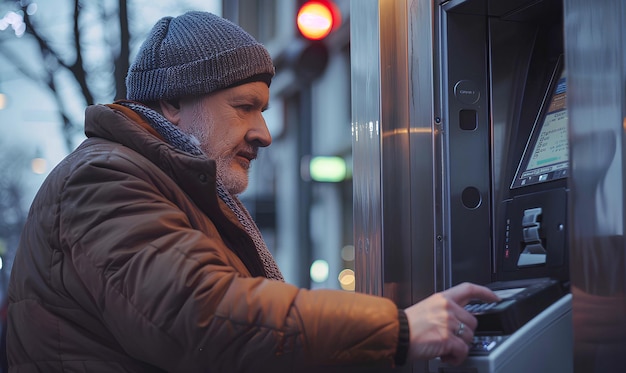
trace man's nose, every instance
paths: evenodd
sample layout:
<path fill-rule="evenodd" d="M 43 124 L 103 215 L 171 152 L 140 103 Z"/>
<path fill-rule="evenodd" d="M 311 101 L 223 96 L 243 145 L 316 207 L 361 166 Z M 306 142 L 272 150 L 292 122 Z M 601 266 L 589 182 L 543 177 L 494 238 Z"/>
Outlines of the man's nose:
<path fill-rule="evenodd" d="M 256 146 L 262 147 L 266 147 L 270 145 L 272 141 L 272 137 L 266 123 L 265 119 L 261 115 L 261 118 L 257 119 L 252 125 L 250 129 L 246 135 L 246 141 Z"/>

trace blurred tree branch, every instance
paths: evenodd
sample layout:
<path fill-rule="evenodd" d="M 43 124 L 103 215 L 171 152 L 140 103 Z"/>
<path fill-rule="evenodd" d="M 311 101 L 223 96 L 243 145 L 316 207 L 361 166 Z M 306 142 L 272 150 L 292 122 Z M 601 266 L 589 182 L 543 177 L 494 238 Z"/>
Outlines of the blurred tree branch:
<path fill-rule="evenodd" d="M 23 180 L 24 170 L 29 169 L 28 164 L 28 157 L 22 148 L 16 145 L 7 145 L 6 142 L 2 142 L 0 148 L 0 235 L 4 248 L 7 252 L 2 253 L 2 257 L 6 262 L 2 264 L 9 268 L 17 246 L 22 228 L 26 220 L 27 215 L 27 211 L 24 207 L 25 191 L 25 184 Z"/>
<path fill-rule="evenodd" d="M 59 73 L 63 69 L 69 72 L 71 77 L 78 87 L 85 105 L 91 105 L 95 103 L 93 81 L 101 79 L 90 78 L 90 74 L 98 75 L 93 71 L 97 69 L 87 65 L 84 58 L 85 48 L 84 35 L 86 31 L 81 25 L 83 18 L 83 1 L 73 0 L 71 42 L 74 55 L 72 61 L 68 61 L 67 53 L 63 53 L 50 42 L 50 37 L 43 32 L 46 28 L 37 23 L 36 17 L 30 15 L 28 9 L 32 2 L 29 0 L 13 1 L 15 9 L 23 16 L 23 21 L 26 27 L 26 35 L 35 41 L 41 57 L 41 64 L 35 64 L 43 69 L 43 73 L 37 73 L 32 67 L 16 53 L 12 53 L 8 48 L 0 48 L 0 53 L 23 75 L 34 82 L 46 86 L 52 94 L 58 110 L 62 125 L 62 131 L 65 141 L 67 152 L 72 151 L 75 145 L 73 140 L 76 134 L 82 131 L 83 125 L 73 118 L 66 102 L 67 98 L 62 93 L 58 86 Z M 113 75 L 109 74 L 113 90 L 111 99 L 125 96 L 124 78 L 129 65 L 129 46 L 130 36 L 126 0 L 118 0 L 118 11 L 119 39 L 103 44 L 110 50 L 109 55 L 112 60 L 100 61 L 100 69 L 107 71 L 112 65 L 114 69 Z M 109 16 L 101 5 L 99 19 L 102 23 L 101 27 L 106 30 Z M 95 27 L 92 23 L 85 27 Z"/>

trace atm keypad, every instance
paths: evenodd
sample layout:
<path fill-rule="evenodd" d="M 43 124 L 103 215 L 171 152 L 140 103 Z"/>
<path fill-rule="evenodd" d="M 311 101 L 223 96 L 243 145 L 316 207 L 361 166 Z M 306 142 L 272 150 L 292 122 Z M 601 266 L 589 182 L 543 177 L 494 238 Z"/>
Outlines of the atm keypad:
<path fill-rule="evenodd" d="M 481 303 L 469 304 L 465 306 L 466 310 L 471 313 L 475 313 L 484 312 L 496 306 L 498 302 L 494 302 L 490 303 Z"/>
<path fill-rule="evenodd" d="M 467 304 L 464 308 L 469 312 L 473 314 L 485 313 L 491 311 L 495 311 L 502 310 L 513 303 L 515 301 L 511 299 L 504 299 L 497 302 L 486 303 L 482 302 L 474 302 Z"/>

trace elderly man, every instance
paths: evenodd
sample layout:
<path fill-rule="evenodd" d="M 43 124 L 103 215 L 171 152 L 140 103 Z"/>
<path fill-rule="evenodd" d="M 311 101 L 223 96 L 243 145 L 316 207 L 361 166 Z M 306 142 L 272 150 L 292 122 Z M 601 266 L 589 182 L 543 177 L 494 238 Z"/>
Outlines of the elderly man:
<path fill-rule="evenodd" d="M 274 66 L 267 50 L 239 26 L 210 13 L 190 12 L 175 18 L 167 17 L 157 21 L 127 74 L 127 100 L 87 108 L 85 124 L 87 139 L 52 171 L 34 200 L 13 267 L 10 288 L 8 340 L 9 360 L 12 372 L 301 372 L 326 370 L 346 372 L 397 366 L 410 361 L 439 357 L 456 364 L 466 357 L 477 320 L 462 307 L 472 298 L 494 301 L 498 298 L 486 288 L 471 284 L 461 284 L 404 310 L 385 298 L 333 290 L 304 290 L 285 283 L 254 222 L 237 197 L 248 185 L 248 170 L 260 147 L 270 146 L 271 138 L 262 114 L 267 107 Z"/>

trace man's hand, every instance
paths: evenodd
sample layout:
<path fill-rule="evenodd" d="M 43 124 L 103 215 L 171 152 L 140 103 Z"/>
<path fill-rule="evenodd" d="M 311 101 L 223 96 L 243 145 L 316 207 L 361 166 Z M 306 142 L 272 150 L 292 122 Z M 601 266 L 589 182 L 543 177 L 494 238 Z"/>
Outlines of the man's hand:
<path fill-rule="evenodd" d="M 410 331 L 409 361 L 424 360 L 441 357 L 442 361 L 454 365 L 460 364 L 467 356 L 477 323 L 476 318 L 463 308 L 470 300 L 481 300 L 487 302 L 492 302 L 500 300 L 491 290 L 485 287 L 468 283 L 463 283 L 429 297 L 405 310 L 408 319 Z"/>

